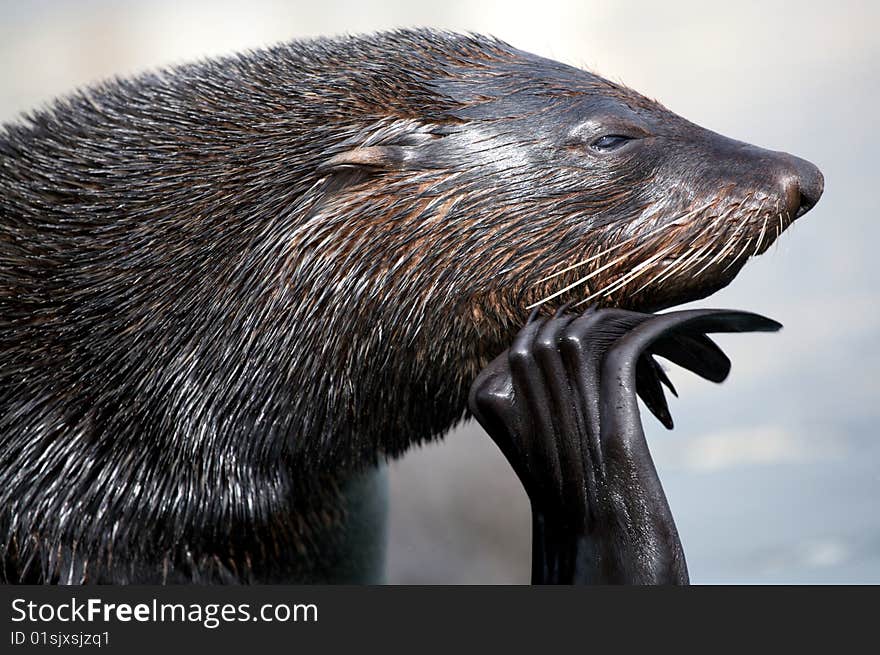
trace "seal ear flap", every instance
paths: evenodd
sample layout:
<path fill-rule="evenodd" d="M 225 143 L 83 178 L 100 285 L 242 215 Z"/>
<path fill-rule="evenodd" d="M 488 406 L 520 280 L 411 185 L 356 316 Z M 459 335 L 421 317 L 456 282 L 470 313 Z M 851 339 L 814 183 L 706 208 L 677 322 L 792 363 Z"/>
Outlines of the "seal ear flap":
<path fill-rule="evenodd" d="M 317 170 L 320 174 L 352 172 L 373 173 L 422 169 L 437 166 L 433 160 L 436 156 L 435 144 L 443 134 L 443 129 L 439 126 L 431 124 L 424 124 L 408 119 L 383 121 L 370 126 L 339 145 L 343 150 L 334 154 L 318 165 Z"/>
<path fill-rule="evenodd" d="M 406 170 L 415 159 L 412 147 L 389 145 L 375 145 L 354 148 L 335 155 L 317 167 L 318 173 L 327 173 L 357 170 L 370 171 Z"/>

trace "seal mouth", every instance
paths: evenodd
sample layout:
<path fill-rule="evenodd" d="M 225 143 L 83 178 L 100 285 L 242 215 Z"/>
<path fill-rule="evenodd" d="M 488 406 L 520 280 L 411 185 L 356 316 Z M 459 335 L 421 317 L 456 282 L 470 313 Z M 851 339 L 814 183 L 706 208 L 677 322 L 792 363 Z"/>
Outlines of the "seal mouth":
<path fill-rule="evenodd" d="M 800 218 L 810 211 L 815 205 L 815 203 L 804 202 L 800 206 L 795 215 L 793 220 L 796 220 Z"/>

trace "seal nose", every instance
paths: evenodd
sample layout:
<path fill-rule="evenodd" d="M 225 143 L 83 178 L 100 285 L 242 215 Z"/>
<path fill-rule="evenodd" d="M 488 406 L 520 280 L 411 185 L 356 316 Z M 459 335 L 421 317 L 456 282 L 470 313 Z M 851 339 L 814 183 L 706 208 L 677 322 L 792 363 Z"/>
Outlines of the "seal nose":
<path fill-rule="evenodd" d="M 824 189 L 824 178 L 820 170 L 810 162 L 790 155 L 786 155 L 788 169 L 784 174 L 784 186 L 790 214 L 794 219 L 803 215 L 813 207 L 819 201 Z"/>

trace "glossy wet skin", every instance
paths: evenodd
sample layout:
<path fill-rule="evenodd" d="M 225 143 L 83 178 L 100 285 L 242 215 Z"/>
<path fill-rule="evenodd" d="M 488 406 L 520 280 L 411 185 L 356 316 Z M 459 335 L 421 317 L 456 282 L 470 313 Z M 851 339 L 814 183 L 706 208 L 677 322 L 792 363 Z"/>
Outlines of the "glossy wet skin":
<path fill-rule="evenodd" d="M 713 133 L 659 107 L 633 109 L 622 102 L 604 99 L 583 103 L 576 113 L 588 115 L 570 129 L 562 143 L 572 166 L 584 169 L 585 180 L 613 180 L 630 190 L 621 204 L 605 201 L 592 219 L 601 226 L 601 244 L 612 247 L 614 241 L 633 241 L 557 279 L 550 295 L 619 257 L 625 258 L 571 290 L 606 304 L 652 311 L 709 295 L 729 283 L 751 255 L 762 254 L 794 220 L 815 205 L 823 191 L 823 178 L 815 165 L 786 153 L 770 151 Z M 582 190 L 587 198 L 606 196 L 609 190 L 585 181 Z M 627 270 L 643 265 L 643 270 L 626 282 Z M 586 259 L 600 251 L 590 248 Z"/>
<path fill-rule="evenodd" d="M 503 233 L 499 246 L 539 243 L 544 249 L 531 259 L 528 245 L 520 253 L 528 262 L 511 286 L 521 290 L 517 299 L 536 311 L 505 351 L 480 372 L 471 389 L 470 409 L 506 456 L 530 497 L 533 521 L 532 580 L 537 583 L 688 583 L 684 553 L 642 430 L 636 394 L 668 428 L 673 427 L 661 386 L 670 383 L 652 355 L 658 354 L 717 383 L 726 377 L 730 362 L 690 320 L 704 321 L 713 310 L 652 315 L 627 312 L 619 308 L 654 311 L 706 296 L 728 284 L 751 256 L 762 254 L 791 223 L 815 205 L 823 191 L 822 174 L 808 161 L 730 139 L 695 125 L 634 92 L 591 75 L 546 64 L 547 76 L 564 76 L 572 92 L 540 108 L 534 83 L 496 102 L 501 109 L 518 100 L 527 117 L 489 120 L 481 144 L 490 143 L 487 166 L 508 174 L 497 187 L 531 191 L 530 216 Z M 708 331 L 775 330 L 779 325 L 761 317 L 723 311 L 701 326 Z M 519 147 L 505 145 L 505 131 L 522 131 Z M 544 172 L 540 177 L 527 177 L 529 166 Z M 645 323 L 627 333 L 629 320 Z M 644 339 L 645 329 L 662 339 Z"/>
<path fill-rule="evenodd" d="M 510 462 L 530 498 L 533 519 L 532 582 L 542 584 L 687 584 L 688 576 L 683 549 L 643 432 L 635 394 L 671 430 L 672 422 L 662 387 L 674 388 L 654 358 L 657 354 L 707 379 L 722 382 L 730 370 L 730 361 L 705 333 L 716 332 L 776 331 L 780 324 L 755 314 L 714 310 L 692 310 L 653 315 L 622 310 L 590 308 L 581 317 L 561 312 L 549 319 L 534 317 L 518 334 L 511 346 L 480 373 L 472 387 L 469 403 L 473 413 Z"/>
<path fill-rule="evenodd" d="M 322 569 L 301 553 L 308 544 L 318 565 L 329 549 L 308 535 L 309 518 L 337 514 L 336 477 L 442 435 L 463 415 L 469 386 L 483 366 L 511 343 L 533 305 L 589 274 L 593 277 L 543 303 L 549 309 L 569 300 L 642 308 L 669 305 L 722 286 L 753 249 L 765 249 L 773 235 L 770 212 L 795 193 L 781 190 L 779 159 L 758 175 L 753 164 L 706 146 L 706 134 L 636 93 L 579 70 L 519 51 L 491 39 L 415 31 L 291 45 L 105 84 L 56 103 L 0 135 L 4 163 L 0 170 L 0 257 L 11 264 L 2 293 L 0 416 L 0 521 L 13 578 L 46 581 L 164 582 L 166 573 L 194 581 L 304 581 Z M 284 556 L 250 558 L 272 544 Z M 69 508 L 90 507 L 94 523 Z M 649 279 L 678 262 L 666 280 Z M 545 277 L 594 257 L 552 279 Z"/>
<path fill-rule="evenodd" d="M 498 280 L 514 295 L 509 304 L 531 308 L 543 304 L 550 310 L 567 301 L 653 311 L 704 297 L 727 285 L 751 256 L 762 254 L 794 220 L 814 206 L 823 192 L 823 176 L 813 164 L 786 153 L 767 150 L 706 130 L 632 90 L 577 69 L 526 54 L 525 62 L 479 81 L 470 91 L 476 100 L 456 88 L 459 97 L 475 104 L 455 113 L 467 121 L 460 130 L 453 128 L 431 148 L 446 150 L 440 159 L 460 162 L 466 156 L 473 164 L 466 169 L 464 189 L 471 182 L 494 186 L 504 239 L 495 248 L 517 250 L 498 255 Z"/>
<path fill-rule="evenodd" d="M 823 191 L 822 174 L 810 163 L 787 154 L 769 151 L 719 135 L 665 111 L 634 111 L 621 104 L 604 102 L 596 114 L 572 131 L 586 146 L 579 149 L 594 167 L 610 171 L 639 171 L 638 197 L 647 201 L 629 233 L 658 230 L 640 242 L 651 244 L 637 251 L 636 265 L 647 261 L 646 273 L 615 289 L 606 297 L 628 306 L 654 310 L 706 296 L 729 283 L 751 255 L 763 253 L 787 226 L 814 205 Z M 592 289 L 602 289 L 602 281 L 596 281 Z M 681 226 L 674 223 L 683 216 Z M 652 261 L 662 250 L 666 253 Z M 638 248 L 639 238 L 631 248 Z"/>
<path fill-rule="evenodd" d="M 752 255 L 763 253 L 787 226 L 815 205 L 822 193 L 824 181 L 818 169 L 809 162 L 785 153 L 770 151 L 714 133 L 660 108 L 634 110 L 622 102 L 601 100 L 582 108 L 590 116 L 570 130 L 565 144 L 591 173 L 612 176 L 624 174 L 638 189 L 630 208 L 638 217 L 622 235 L 655 232 L 616 252 L 615 257 L 650 240 L 651 245 L 637 252 L 636 265 L 649 261 L 650 271 L 611 291 L 618 304 L 655 310 L 704 296 L 726 285 Z M 650 261 L 661 249 L 667 252 L 656 260 Z M 595 281 L 592 288 L 601 289 L 604 281 Z M 698 276 L 684 275 L 689 271 L 698 271 Z M 639 209 L 637 199 L 647 203 Z M 684 215 L 681 226 L 674 221 Z"/>

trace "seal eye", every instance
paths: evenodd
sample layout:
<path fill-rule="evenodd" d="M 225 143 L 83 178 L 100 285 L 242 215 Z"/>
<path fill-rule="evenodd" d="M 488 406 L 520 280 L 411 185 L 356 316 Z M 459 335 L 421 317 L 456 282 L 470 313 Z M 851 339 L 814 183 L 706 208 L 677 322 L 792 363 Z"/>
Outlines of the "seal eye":
<path fill-rule="evenodd" d="M 605 152 L 617 149 L 633 139 L 632 137 L 616 134 L 605 135 L 598 138 L 592 142 L 591 147 L 598 151 Z"/>

